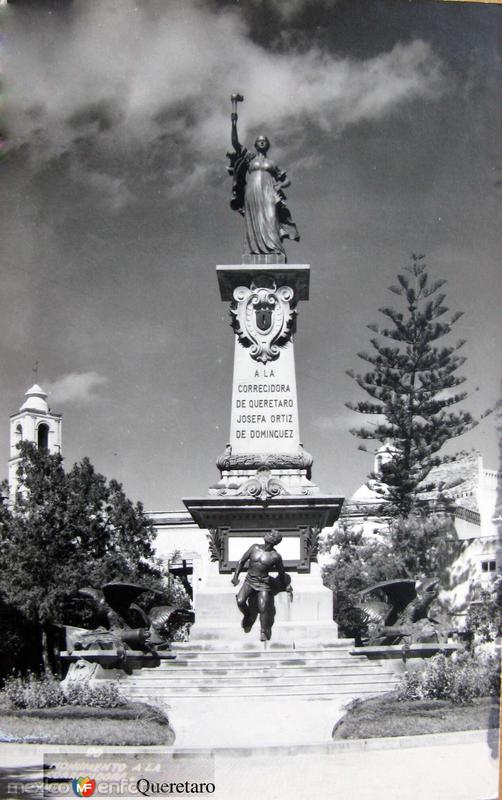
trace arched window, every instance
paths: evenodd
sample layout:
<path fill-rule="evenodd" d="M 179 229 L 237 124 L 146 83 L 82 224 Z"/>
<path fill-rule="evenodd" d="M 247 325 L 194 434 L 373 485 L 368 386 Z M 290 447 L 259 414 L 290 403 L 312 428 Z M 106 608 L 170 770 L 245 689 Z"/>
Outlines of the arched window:
<path fill-rule="evenodd" d="M 38 426 L 37 433 L 37 445 L 40 450 L 48 450 L 48 443 L 49 427 L 46 423 L 42 423 Z"/>
<path fill-rule="evenodd" d="M 18 424 L 15 429 L 15 444 L 16 444 L 22 440 L 23 433 L 21 424 Z"/>

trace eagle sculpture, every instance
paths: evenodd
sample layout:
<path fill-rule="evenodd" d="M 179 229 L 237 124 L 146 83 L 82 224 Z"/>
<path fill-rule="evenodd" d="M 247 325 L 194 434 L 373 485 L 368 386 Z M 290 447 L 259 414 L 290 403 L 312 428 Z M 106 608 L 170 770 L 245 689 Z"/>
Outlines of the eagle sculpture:
<path fill-rule="evenodd" d="M 77 591 L 76 596 L 80 601 L 81 609 L 91 613 L 91 630 L 81 630 L 73 640 L 71 650 L 106 650 L 115 649 L 126 655 L 127 651 L 140 651 L 153 654 L 168 648 L 177 628 L 184 624 L 194 623 L 194 611 L 175 607 L 167 603 L 167 598 L 164 593 L 144 586 L 122 582 L 111 582 L 98 589 L 91 587 L 85 587 Z M 150 603 L 146 605 L 146 610 L 137 603 L 138 598 L 145 593 L 149 594 Z"/>
<path fill-rule="evenodd" d="M 356 607 L 362 612 L 363 621 L 367 624 L 369 635 L 364 645 L 392 645 L 402 643 L 425 643 L 445 641 L 449 632 L 443 623 L 430 615 L 431 606 L 438 596 L 440 588 L 439 580 L 435 577 L 421 581 L 406 579 L 391 580 L 374 585 L 359 593 L 359 601 Z"/>

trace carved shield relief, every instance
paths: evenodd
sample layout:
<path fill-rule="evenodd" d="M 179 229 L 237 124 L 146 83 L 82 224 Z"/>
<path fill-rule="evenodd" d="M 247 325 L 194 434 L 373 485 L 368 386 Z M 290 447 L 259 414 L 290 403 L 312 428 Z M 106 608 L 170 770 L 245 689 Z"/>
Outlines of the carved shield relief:
<path fill-rule="evenodd" d="M 270 329 L 272 325 L 272 309 L 262 305 L 259 305 L 255 310 L 256 322 L 256 326 L 261 333 L 267 333 Z"/>
<path fill-rule="evenodd" d="M 242 345 L 250 348 L 250 354 L 252 358 L 265 364 L 269 361 L 277 359 L 280 354 L 280 348 L 289 341 L 294 331 L 294 323 L 296 311 L 292 306 L 294 295 L 293 289 L 288 286 L 277 287 L 273 281 L 271 286 L 258 286 L 251 282 L 251 288 L 243 286 L 237 287 L 233 292 L 234 300 L 231 308 L 232 320 L 232 325 Z"/>

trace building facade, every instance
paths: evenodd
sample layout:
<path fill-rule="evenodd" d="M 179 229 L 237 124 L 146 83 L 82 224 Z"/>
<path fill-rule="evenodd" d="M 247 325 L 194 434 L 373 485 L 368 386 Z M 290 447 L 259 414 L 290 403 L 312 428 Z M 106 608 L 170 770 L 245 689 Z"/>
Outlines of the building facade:
<path fill-rule="evenodd" d="M 17 473 L 20 459 L 18 444 L 22 441 L 33 443 L 36 447 L 46 450 L 51 453 L 62 453 L 62 415 L 51 411 L 47 401 L 48 395 L 38 384 L 34 384 L 25 394 L 25 399 L 19 410 L 10 417 L 10 452 L 8 466 L 9 495 L 12 501 L 19 489 Z"/>

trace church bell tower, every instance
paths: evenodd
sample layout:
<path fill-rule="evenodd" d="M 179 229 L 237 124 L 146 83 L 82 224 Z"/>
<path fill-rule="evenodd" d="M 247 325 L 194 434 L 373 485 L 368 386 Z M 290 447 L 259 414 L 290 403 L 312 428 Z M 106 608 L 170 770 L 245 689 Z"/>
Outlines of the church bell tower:
<path fill-rule="evenodd" d="M 37 448 L 46 450 L 50 453 L 61 453 L 62 447 L 62 415 L 51 412 L 47 400 L 48 394 L 36 383 L 25 394 L 25 400 L 18 412 L 10 416 L 10 453 L 8 471 L 9 488 L 10 498 L 14 498 L 18 488 L 17 471 L 20 459 L 20 454 L 17 445 L 22 441 L 32 442 Z"/>

